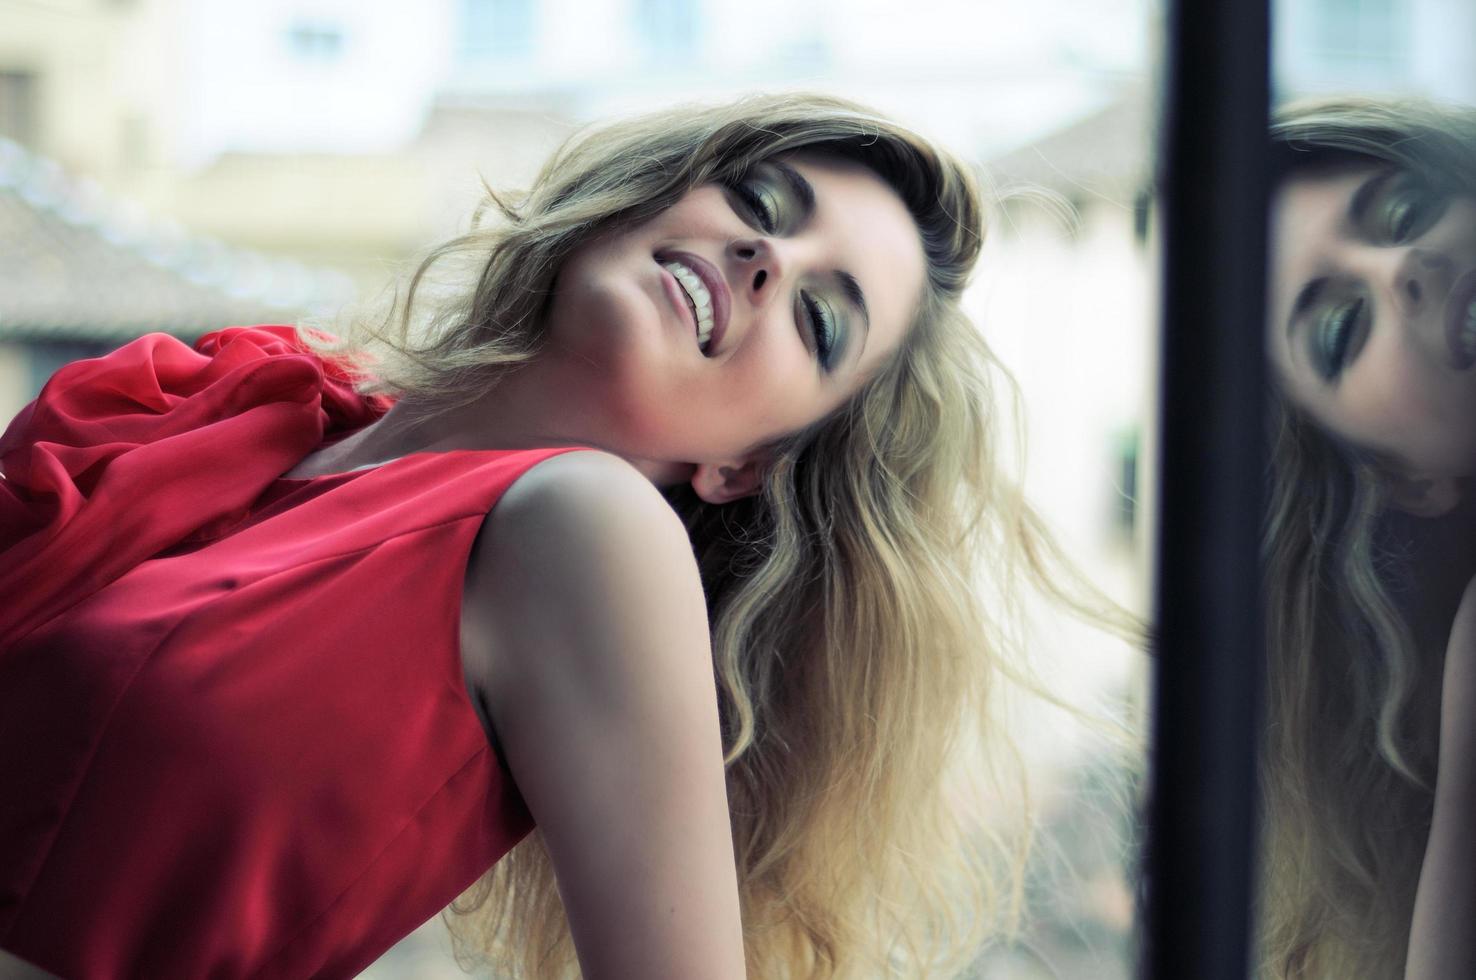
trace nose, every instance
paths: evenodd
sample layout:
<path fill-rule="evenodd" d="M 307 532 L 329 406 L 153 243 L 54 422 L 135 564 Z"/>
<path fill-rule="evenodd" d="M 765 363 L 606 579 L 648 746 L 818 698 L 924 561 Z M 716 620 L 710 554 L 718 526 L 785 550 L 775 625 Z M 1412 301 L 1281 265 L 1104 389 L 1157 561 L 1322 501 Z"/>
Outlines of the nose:
<path fill-rule="evenodd" d="M 734 292 L 743 296 L 756 306 L 764 305 L 770 297 L 779 293 L 788 271 L 788 262 L 773 240 L 766 238 L 741 239 L 732 243 L 729 249 L 730 266 L 734 271 Z"/>
<path fill-rule="evenodd" d="M 1396 266 L 1393 288 L 1395 304 L 1400 313 L 1407 317 L 1417 316 L 1431 308 L 1439 309 L 1454 279 L 1453 262 L 1443 253 L 1428 249 L 1410 248 Z"/>

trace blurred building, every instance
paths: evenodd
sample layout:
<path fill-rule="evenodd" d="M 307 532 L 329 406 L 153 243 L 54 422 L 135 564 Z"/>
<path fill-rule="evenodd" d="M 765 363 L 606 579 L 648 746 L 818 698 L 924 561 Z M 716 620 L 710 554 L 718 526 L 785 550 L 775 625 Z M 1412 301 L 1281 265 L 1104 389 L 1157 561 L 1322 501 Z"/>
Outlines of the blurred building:
<path fill-rule="evenodd" d="M 1476 63 L 1470 52 L 1476 33 L 1476 5 L 1467 0 L 1281 0 L 1273 6 L 1273 54 L 1278 93 L 1284 97 L 1302 94 L 1353 92 L 1397 92 L 1418 94 L 1442 100 L 1476 103 Z"/>
<path fill-rule="evenodd" d="M 1024 409 L 1025 483 L 1028 497 L 1048 520 L 1079 569 L 1124 607 L 1144 613 L 1148 598 L 1156 405 L 1157 263 L 1151 205 L 1153 106 L 1148 86 L 1139 85 L 986 162 L 984 170 L 997 201 L 977 279 L 965 302 L 1016 381 Z M 1011 718 L 1011 730 L 1038 781 L 1040 822 L 1028 875 L 1029 907 L 1018 942 L 991 951 L 979 965 L 978 977 L 1127 979 L 1134 971 L 1135 765 L 1067 714 L 1035 704 Z M 1146 723 L 1146 669 L 1140 652 L 1049 610 L 1040 610 L 1032 627 L 1032 668 L 1054 696 L 1140 731 Z"/>
<path fill-rule="evenodd" d="M 337 0 L 48 0 L 43 4 L 0 4 L 0 132 L 191 230 L 272 253 L 346 269 L 365 287 L 383 280 L 389 264 L 463 225 L 481 177 L 497 187 L 520 183 L 572 126 L 608 115 L 756 89 L 820 87 L 872 102 L 967 151 L 986 154 L 1038 132 L 1043 120 L 1086 111 L 1104 100 L 1103 81 L 1132 74 L 1141 62 L 1146 27 L 1142 0 L 1058 0 L 1072 15 L 1053 20 L 1019 14 L 1010 4 L 920 0 L 903 11 L 881 2 L 756 0 L 739 6 L 706 0 L 427 0 L 414 4 Z"/>
<path fill-rule="evenodd" d="M 7 421 L 58 367 L 74 359 L 99 355 L 149 331 L 165 331 L 189 340 L 222 325 L 293 321 L 304 312 L 340 302 L 353 288 L 344 276 L 231 246 L 217 239 L 190 234 L 176 223 L 156 221 L 110 196 L 94 181 L 70 175 L 52 160 L 30 152 L 12 140 L 0 137 L 0 415 Z"/>
<path fill-rule="evenodd" d="M 1092 542 L 1102 567 L 1117 567 L 1122 587 L 1145 581 L 1152 480 L 1144 467 L 1152 457 L 1152 419 L 1155 415 L 1156 271 L 1151 219 L 1153 118 L 1149 92 L 1142 86 L 1128 89 L 1111 102 L 988 162 L 985 169 L 999 202 L 972 302 L 974 313 L 1019 382 L 1028 411 L 1029 463 L 1026 488 L 1043 509 L 1074 515 L 1077 524 L 1060 529 L 1073 541 Z M 1107 488 L 1088 508 L 1067 503 L 1083 485 Z M 1146 595 L 1118 592 L 1133 608 L 1144 608 Z"/>
<path fill-rule="evenodd" d="M 63 186 L 127 215 L 139 242 L 188 238 L 202 252 L 241 250 L 246 266 L 338 270 L 364 295 L 380 288 L 426 245 L 463 229 L 485 182 L 503 188 L 526 182 L 550 150 L 580 124 L 610 115 L 758 89 L 821 88 L 870 102 L 967 152 L 983 157 L 1036 133 L 1047 120 L 1090 111 L 1139 70 L 1146 38 L 1145 0 L 1057 0 L 1063 13 L 1054 19 L 1022 15 L 1011 4 L 921 0 L 902 11 L 876 0 L 757 0 L 739 7 L 708 0 L 427 0 L 413 5 L 381 0 L 268 0 L 244 5 L 226 0 L 0 0 L 0 135 L 21 147 Z M 343 299 L 341 286 L 318 294 L 317 310 Z M 216 327 L 219 313 L 202 309 L 190 322 Z M 62 304 L 71 286 L 47 284 Z M 20 337 L 0 323 L 0 337 Z"/>

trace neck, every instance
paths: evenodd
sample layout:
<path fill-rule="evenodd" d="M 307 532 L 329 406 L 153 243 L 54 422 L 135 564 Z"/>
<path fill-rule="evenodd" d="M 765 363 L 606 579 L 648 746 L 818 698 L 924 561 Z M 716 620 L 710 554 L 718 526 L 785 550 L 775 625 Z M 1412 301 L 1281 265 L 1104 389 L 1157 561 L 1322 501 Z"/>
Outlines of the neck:
<path fill-rule="evenodd" d="M 622 457 L 660 488 L 690 480 L 693 465 L 640 459 L 603 440 L 598 420 L 585 418 L 579 408 L 559 393 L 567 390 L 544 361 L 538 359 L 512 369 L 475 401 L 451 410 L 436 411 L 410 397 L 396 403 L 382 418 L 333 444 L 316 450 L 290 471 L 291 476 L 313 476 L 375 467 L 410 454 L 462 450 L 512 450 L 582 446 L 603 450 Z"/>

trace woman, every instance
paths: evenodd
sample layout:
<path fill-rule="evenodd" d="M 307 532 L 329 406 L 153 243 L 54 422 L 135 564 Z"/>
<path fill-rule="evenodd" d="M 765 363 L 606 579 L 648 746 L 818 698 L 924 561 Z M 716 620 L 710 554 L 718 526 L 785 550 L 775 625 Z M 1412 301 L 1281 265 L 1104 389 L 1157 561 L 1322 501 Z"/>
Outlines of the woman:
<path fill-rule="evenodd" d="M 1283 113 L 1273 131 L 1282 172 L 1271 212 L 1275 257 L 1266 338 L 1273 373 L 1271 501 L 1264 543 L 1269 656 L 1269 714 L 1264 754 L 1266 803 L 1262 946 L 1264 971 L 1275 977 L 1435 977 L 1472 975 L 1476 968 L 1468 926 L 1476 910 L 1469 831 L 1476 757 L 1472 696 L 1476 694 L 1476 602 L 1466 584 L 1474 572 L 1468 482 L 1476 465 L 1476 168 L 1476 114 L 1467 108 L 1345 100 L 1299 106 Z"/>
<path fill-rule="evenodd" d="M 980 246 L 981 204 L 969 168 L 901 127 L 836 99 L 784 96 L 665 113 L 591 132 L 557 152 L 525 196 L 488 199 L 501 218 L 433 251 L 390 316 L 354 327 L 342 343 L 270 329 L 222 331 L 192 353 L 158 336 L 63 371 L 4 438 L 7 611 L 0 622 L 0 778 L 21 790 L 0 806 L 0 946 L 60 975 L 350 975 L 496 865 L 454 922 L 466 949 L 533 976 L 657 977 L 922 975 L 955 971 L 1002 920 L 991 868 L 1000 865 L 944 798 L 943 760 L 988 720 L 985 699 L 1008 667 L 1008 633 L 979 610 L 981 581 L 1010 601 L 1024 577 L 1060 596 L 1042 568 L 1055 554 L 992 456 L 994 360 L 957 305 Z"/>

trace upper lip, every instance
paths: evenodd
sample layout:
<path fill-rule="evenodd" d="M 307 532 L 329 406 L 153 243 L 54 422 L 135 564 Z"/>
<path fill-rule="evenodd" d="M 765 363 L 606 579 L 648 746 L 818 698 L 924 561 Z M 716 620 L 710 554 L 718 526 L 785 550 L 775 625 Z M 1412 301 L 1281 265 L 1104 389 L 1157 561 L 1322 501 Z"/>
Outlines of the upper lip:
<path fill-rule="evenodd" d="M 1445 336 L 1456 367 L 1463 370 L 1472 366 L 1476 360 L 1466 354 L 1467 348 L 1463 336 L 1470 306 L 1476 295 L 1476 268 L 1460 277 L 1449 289 L 1445 306 Z"/>
<path fill-rule="evenodd" d="M 715 356 L 725 335 L 731 308 L 731 295 L 726 282 L 715 266 L 706 260 L 691 253 L 680 251 L 669 251 L 657 256 L 660 261 L 676 261 L 687 267 L 702 280 L 712 299 L 713 327 L 706 353 L 708 357 Z"/>

